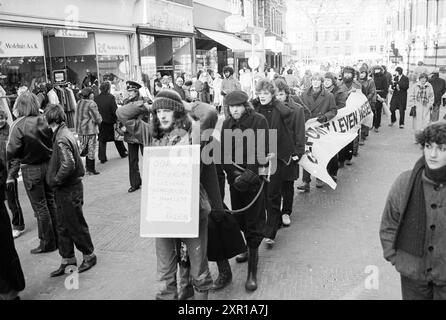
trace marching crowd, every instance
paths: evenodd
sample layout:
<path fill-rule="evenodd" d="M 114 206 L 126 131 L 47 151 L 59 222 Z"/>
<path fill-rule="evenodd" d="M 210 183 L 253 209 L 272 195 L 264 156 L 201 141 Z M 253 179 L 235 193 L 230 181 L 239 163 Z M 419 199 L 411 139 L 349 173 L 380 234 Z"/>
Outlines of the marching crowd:
<path fill-rule="evenodd" d="M 83 191 L 82 178 L 83 174 L 97 175 L 95 160 L 97 146 L 99 161 L 107 162 L 106 149 L 107 142 L 114 142 L 121 158 L 128 157 L 130 192 L 139 190 L 142 183 L 139 168 L 139 155 L 145 146 L 167 146 L 200 144 L 202 149 L 212 140 L 199 135 L 218 126 L 220 113 L 224 119 L 218 139 L 222 155 L 233 155 L 229 164 L 219 159 L 213 163 L 200 165 L 200 217 L 198 238 L 156 238 L 157 276 L 159 284 L 156 299 L 207 299 L 209 290 L 220 290 L 233 281 L 229 259 L 234 257 L 238 263 L 247 262 L 246 291 L 257 290 L 258 249 L 263 240 L 270 249 L 275 246 L 281 226 L 290 226 L 293 209 L 294 185 L 300 174 L 299 161 L 305 152 L 305 122 L 313 118 L 322 124 L 334 118 L 340 109 L 344 108 L 350 94 L 358 90 L 366 96 L 374 113 L 373 132 L 378 133 L 382 121 L 381 116 L 390 102 L 391 127 L 397 122 L 395 110 L 399 110 L 399 128 L 404 129 L 406 106 L 410 107 L 415 129 L 420 132 L 437 120 L 446 86 L 436 71 L 430 82 L 425 72 L 420 72 L 416 83 L 409 85 L 409 79 L 398 66 L 393 77 L 383 66 L 369 67 L 364 63 L 358 70 L 347 66 L 339 73 L 306 73 L 302 82 L 295 77 L 291 69 L 282 74 L 252 74 L 249 82 L 236 80 L 232 67 L 223 68 L 223 77 L 202 71 L 192 80 L 179 75 L 176 79 L 156 77 L 142 84 L 127 81 L 127 97 L 119 108 L 109 82 L 102 82 L 98 96 L 89 86 L 81 90 L 75 114 L 75 135 L 67 126 L 65 113 L 60 105 L 50 103 L 43 106 L 43 99 L 28 91 L 19 96 L 12 111 L 16 120 L 9 126 L 7 112 L 0 111 L 1 195 L 7 197 L 12 216 L 12 230 L 4 200 L 0 205 L 1 231 L 0 298 L 15 299 L 26 285 L 13 240 L 24 231 L 24 223 L 17 192 L 17 171 L 21 170 L 25 188 L 37 221 L 39 244 L 31 253 L 37 254 L 59 250 L 61 266 L 51 273 L 51 277 L 61 276 L 69 269 L 77 266 L 74 247 L 83 253 L 83 260 L 77 272 L 84 272 L 96 265 L 97 260 L 87 224 L 83 215 Z M 326 169 L 334 180 L 338 181 L 338 170 L 350 165 L 369 135 L 369 128 L 364 126 L 358 131 L 358 137 L 332 158 Z M 243 141 L 241 150 L 232 142 L 230 151 L 226 149 L 224 131 L 253 131 L 257 142 L 263 139 L 264 151 Z M 417 142 L 424 146 L 444 146 L 446 137 L 441 126 L 442 136 L 430 131 L 417 137 Z M 393 241 L 392 229 L 395 225 L 394 206 L 390 203 L 385 212 L 389 221 L 385 230 L 388 242 Z M 311 174 L 303 170 L 302 182 L 296 190 L 310 193 Z M 277 133 L 277 148 L 274 154 L 267 149 L 269 129 Z M 209 260 L 217 263 L 218 277 L 213 281 L 209 269 Z M 402 229 L 406 248 L 411 246 L 410 227 Z M 412 182 L 418 188 L 422 187 L 419 172 L 425 166 L 419 166 Z M 277 161 L 277 170 L 268 175 L 268 160 L 273 158 Z M 386 258 L 395 259 L 395 252 L 386 246 Z M 229 185 L 230 208 L 223 202 Z M 316 179 L 316 188 L 324 188 L 324 183 Z M 436 184 L 436 172 L 429 172 L 431 179 Z M 255 154 L 255 161 L 249 161 L 247 156 Z M 407 216 L 417 215 L 409 209 Z M 432 260 L 444 258 L 444 253 Z M 86 157 L 85 168 L 81 157 Z"/>

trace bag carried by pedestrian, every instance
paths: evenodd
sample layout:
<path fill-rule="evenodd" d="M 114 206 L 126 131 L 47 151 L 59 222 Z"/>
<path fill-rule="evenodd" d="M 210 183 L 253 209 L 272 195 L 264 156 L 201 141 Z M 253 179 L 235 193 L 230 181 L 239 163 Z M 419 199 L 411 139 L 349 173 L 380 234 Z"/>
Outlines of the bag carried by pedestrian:
<path fill-rule="evenodd" d="M 416 106 L 412 106 L 411 111 L 410 109 L 410 114 L 408 114 L 412 117 L 416 117 Z"/>
<path fill-rule="evenodd" d="M 114 140 L 117 141 L 124 141 L 124 133 L 121 129 L 121 125 L 120 123 L 116 123 L 113 125 L 114 131 Z"/>
<path fill-rule="evenodd" d="M 383 102 L 382 103 L 383 109 L 385 116 L 390 118 L 391 116 L 391 112 L 389 107 L 387 103 L 385 101 Z"/>

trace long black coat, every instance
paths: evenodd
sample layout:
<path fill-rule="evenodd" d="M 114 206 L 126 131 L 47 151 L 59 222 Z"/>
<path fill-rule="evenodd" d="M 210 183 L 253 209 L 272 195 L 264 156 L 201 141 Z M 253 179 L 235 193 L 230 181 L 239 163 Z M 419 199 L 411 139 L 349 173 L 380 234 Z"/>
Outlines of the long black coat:
<path fill-rule="evenodd" d="M 0 293 L 7 293 L 13 290 L 18 291 L 22 291 L 25 287 L 25 281 L 19 258 L 15 248 L 10 219 L 9 218 L 8 213 L 4 204 L 4 197 L 0 197 L 3 201 L 0 207 L 0 277 Z M 5 186 L 1 185 L 0 190 L 4 194 L 5 190 Z"/>
<path fill-rule="evenodd" d="M 117 119 L 116 115 L 117 105 L 114 96 L 108 93 L 100 93 L 95 99 L 95 101 L 98 106 L 99 113 L 101 113 L 102 121 L 99 127 L 99 133 L 98 137 L 99 141 L 103 142 L 107 142 L 114 141 L 114 129 L 113 125 L 116 123 Z"/>
<path fill-rule="evenodd" d="M 401 108 L 405 111 L 407 104 L 407 92 L 409 88 L 409 80 L 407 76 L 403 75 L 402 76 L 401 78 L 398 82 L 398 78 L 394 78 L 394 86 L 393 84 L 394 90 L 393 95 L 390 103 L 391 109 L 391 110 L 395 110 Z M 400 90 L 396 90 L 396 85 L 399 84 Z"/>
<path fill-rule="evenodd" d="M 289 97 L 285 103 L 286 106 L 293 110 L 293 115 L 287 118 L 285 122 L 291 131 L 296 150 L 296 155 L 300 158 L 305 152 L 305 120 L 304 107 L 298 104 L 290 97 Z M 297 161 L 291 161 L 289 165 L 284 167 L 281 173 L 283 181 L 296 181 L 299 177 L 299 167 Z"/>

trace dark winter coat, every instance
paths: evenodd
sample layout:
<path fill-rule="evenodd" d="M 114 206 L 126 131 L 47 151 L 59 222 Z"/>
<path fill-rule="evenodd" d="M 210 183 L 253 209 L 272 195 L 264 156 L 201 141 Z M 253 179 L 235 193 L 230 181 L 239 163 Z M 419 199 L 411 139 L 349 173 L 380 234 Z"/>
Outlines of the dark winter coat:
<path fill-rule="evenodd" d="M 435 99 L 434 105 L 438 106 L 441 105 L 441 100 L 446 91 L 446 81 L 438 76 L 436 76 L 434 75 L 430 81 L 428 82 L 430 82 L 432 86 L 434 91 Z"/>
<path fill-rule="evenodd" d="M 335 102 L 338 110 L 339 109 L 343 108 L 346 106 L 346 102 L 351 92 L 358 90 L 362 90 L 360 91 L 365 94 L 365 91 L 363 87 L 358 81 L 354 80 L 351 86 L 349 88 L 344 82 L 340 82 L 338 88 L 334 94 L 335 98 Z"/>
<path fill-rule="evenodd" d="M 372 108 L 373 109 L 374 109 L 376 102 L 376 87 L 374 81 L 374 80 L 368 78 L 364 80 L 359 80 L 359 81 L 363 87 L 363 91 L 364 91 L 369 103 Z"/>
<path fill-rule="evenodd" d="M 56 188 L 68 187 L 81 181 L 81 177 L 86 173 L 81 159 L 77 142 L 73 134 L 64 122 L 62 123 L 54 133 L 53 142 L 53 153 L 47 170 L 46 179 L 49 186 Z"/>
<path fill-rule="evenodd" d="M 116 101 L 114 96 L 108 93 L 101 93 L 94 99 L 98 107 L 99 112 L 102 118 L 102 121 L 99 127 L 99 133 L 98 137 L 99 141 L 104 142 L 109 142 L 114 141 L 114 125 L 117 121 L 116 113 L 117 107 Z"/>
<path fill-rule="evenodd" d="M 290 163 L 292 156 L 297 155 L 298 152 L 296 148 L 293 140 L 291 131 L 286 123 L 287 119 L 293 115 L 293 111 L 291 109 L 275 98 L 266 106 L 262 106 L 258 98 L 253 101 L 253 105 L 257 113 L 261 113 L 261 111 L 266 107 L 266 109 L 270 109 L 272 113 L 271 118 L 271 123 L 268 123 L 269 129 L 273 129 L 277 130 L 277 159 L 287 164 Z"/>
<path fill-rule="evenodd" d="M 399 82 L 397 77 L 395 77 L 393 87 L 394 87 L 394 91 L 391 100 L 390 104 L 391 110 L 396 110 L 400 108 L 404 110 L 406 109 L 407 103 L 407 98 L 409 86 L 409 80 L 407 76 L 403 75 L 402 76 Z M 400 88 L 401 89 L 397 91 L 396 86 L 398 84 Z"/>
<path fill-rule="evenodd" d="M 384 74 L 380 73 L 381 74 L 374 74 L 374 79 L 376 90 L 376 92 L 381 98 L 386 99 L 386 98 L 388 94 L 389 84 L 387 81 L 387 79 Z"/>
<path fill-rule="evenodd" d="M 296 148 L 296 154 L 300 159 L 305 152 L 305 122 L 304 107 L 294 102 L 290 95 L 285 103 L 286 106 L 293 110 L 293 116 L 286 118 L 286 123 L 292 133 L 292 137 Z M 283 182 L 284 181 L 296 181 L 299 177 L 299 168 L 298 161 L 291 161 L 288 166 L 284 166 L 281 172 Z"/>
<path fill-rule="evenodd" d="M 335 117 L 337 113 L 337 108 L 336 104 L 335 99 L 332 93 L 329 92 L 325 89 L 323 87 L 320 93 L 316 100 L 314 100 L 313 93 L 313 88 L 311 87 L 306 90 L 302 96 L 302 101 L 310 111 L 309 119 L 317 118 L 321 116 L 326 116 L 327 120 L 328 121 Z"/>

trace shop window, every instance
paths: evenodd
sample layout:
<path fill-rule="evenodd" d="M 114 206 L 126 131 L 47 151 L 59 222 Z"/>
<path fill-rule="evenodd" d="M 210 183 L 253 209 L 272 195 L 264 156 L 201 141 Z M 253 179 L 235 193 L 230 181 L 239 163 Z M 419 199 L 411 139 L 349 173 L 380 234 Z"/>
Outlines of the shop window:
<path fill-rule="evenodd" d="M 5 91 L 7 95 L 16 95 L 18 87 L 24 86 L 28 87 L 31 91 L 35 89 L 36 85 L 46 82 L 44 62 L 44 57 L 6 57 L 4 58 L 0 58 L 0 85 Z"/>
<path fill-rule="evenodd" d="M 141 34 L 140 37 L 140 48 L 141 66 L 141 70 L 143 77 L 147 76 L 151 80 L 156 74 L 157 69 L 156 66 L 156 60 L 155 39 L 153 36 Z"/>
<path fill-rule="evenodd" d="M 192 74 L 192 70 L 191 39 L 189 38 L 172 38 L 173 55 L 174 69 L 175 76 L 179 75 L 183 73 Z"/>

